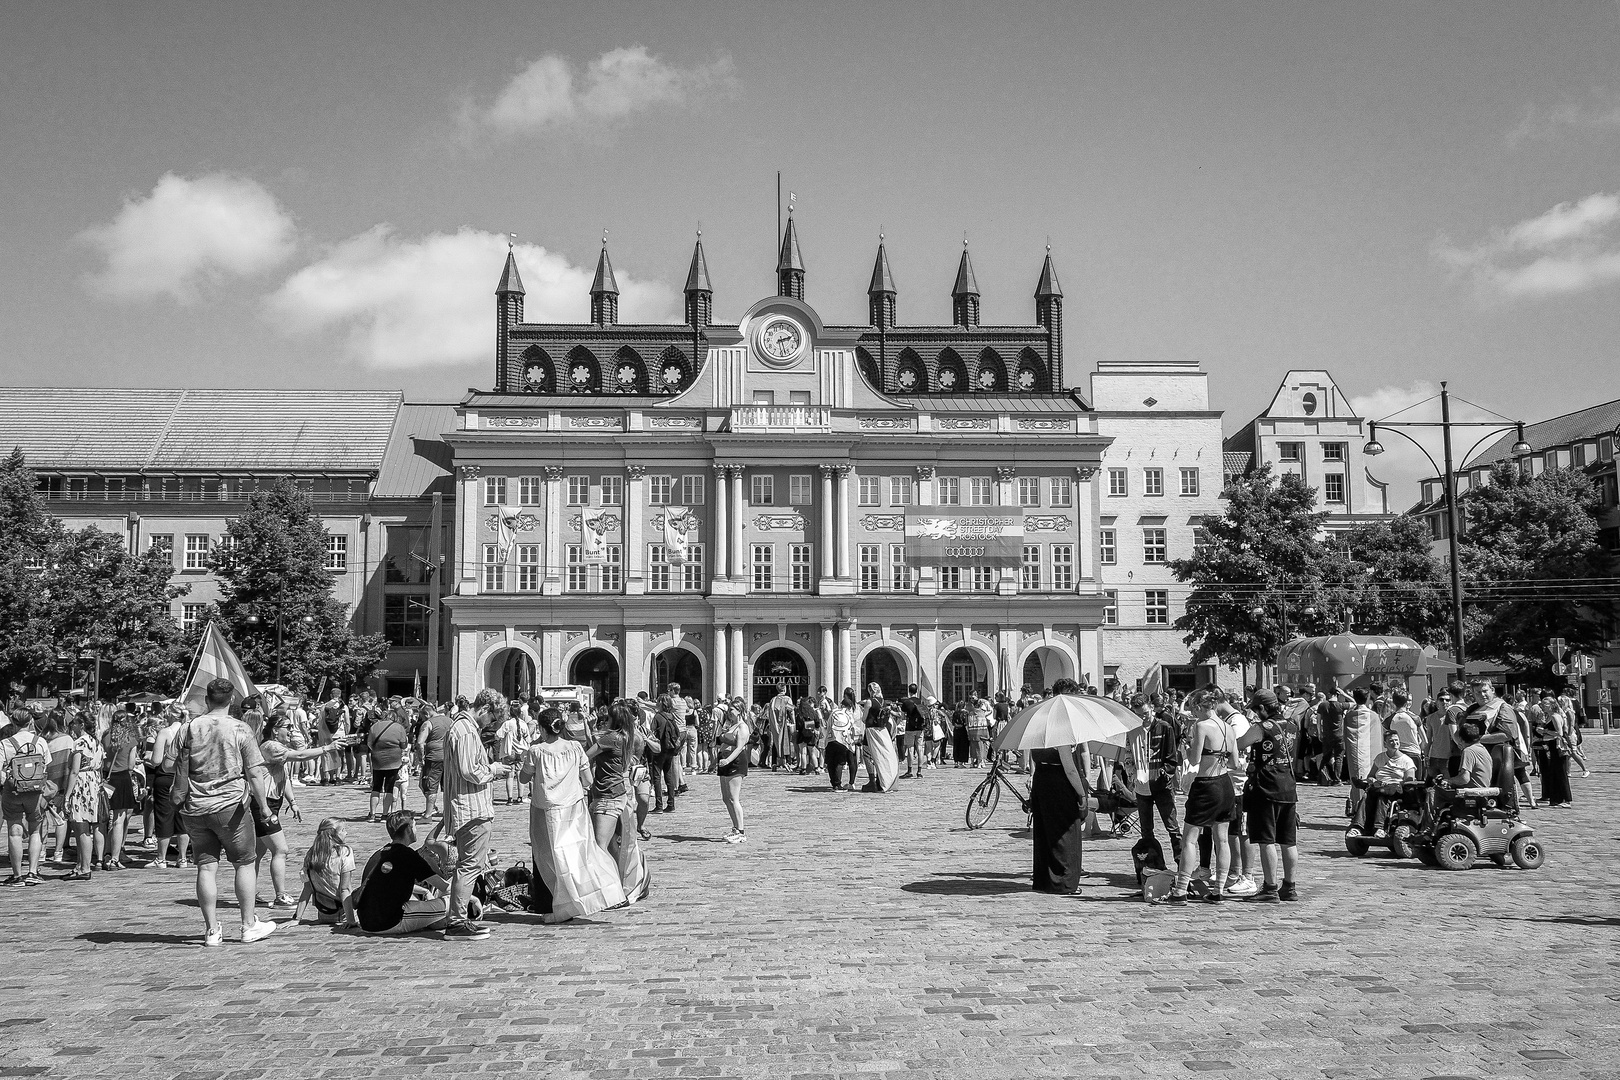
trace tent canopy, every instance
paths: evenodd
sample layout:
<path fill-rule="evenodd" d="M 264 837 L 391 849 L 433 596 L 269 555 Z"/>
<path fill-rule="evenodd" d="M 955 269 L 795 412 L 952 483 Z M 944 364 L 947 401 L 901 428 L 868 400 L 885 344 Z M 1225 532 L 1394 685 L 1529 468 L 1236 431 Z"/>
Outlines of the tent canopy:
<path fill-rule="evenodd" d="M 1277 661 L 1279 680 L 1284 683 L 1308 683 L 1325 688 L 1329 685 L 1345 687 L 1391 678 L 1403 679 L 1426 673 L 1426 659 L 1419 644 L 1406 636 L 1342 635 L 1296 639 L 1287 643 L 1279 652 Z"/>

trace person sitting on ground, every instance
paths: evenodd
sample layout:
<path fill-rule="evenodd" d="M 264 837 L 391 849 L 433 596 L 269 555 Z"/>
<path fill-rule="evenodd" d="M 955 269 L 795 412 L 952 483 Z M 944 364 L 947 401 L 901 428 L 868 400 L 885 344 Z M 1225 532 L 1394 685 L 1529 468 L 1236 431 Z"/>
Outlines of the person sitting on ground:
<path fill-rule="evenodd" d="M 1401 749 L 1401 734 L 1392 727 L 1384 732 L 1384 751 L 1374 760 L 1372 772 L 1367 781 L 1364 819 L 1373 839 L 1381 839 L 1385 836 L 1390 799 L 1385 797 L 1382 790 L 1385 785 L 1397 786 L 1416 779 L 1416 766 L 1411 757 Z M 1346 834 L 1353 837 L 1363 835 L 1363 828 L 1354 822 Z"/>
<path fill-rule="evenodd" d="M 416 849 L 417 836 L 414 813 L 402 809 L 388 816 L 386 824 L 391 842 L 376 852 L 367 863 L 353 906 L 360 928 L 369 935 L 401 935 L 444 928 L 448 922 L 448 882 Z"/>
<path fill-rule="evenodd" d="M 342 823 L 334 818 L 324 818 L 304 861 L 305 887 L 298 901 L 295 920 L 303 921 L 306 903 L 312 902 L 315 910 L 314 922 L 352 927 L 356 925 L 352 880 L 355 872 L 355 864 L 352 850 L 348 845 Z"/>

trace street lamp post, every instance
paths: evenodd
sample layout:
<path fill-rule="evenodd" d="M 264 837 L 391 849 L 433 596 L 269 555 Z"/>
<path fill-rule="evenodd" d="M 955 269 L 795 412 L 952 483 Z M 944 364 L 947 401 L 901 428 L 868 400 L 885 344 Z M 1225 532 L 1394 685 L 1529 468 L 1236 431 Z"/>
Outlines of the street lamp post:
<path fill-rule="evenodd" d="M 1516 430 L 1516 440 L 1509 452 L 1517 458 L 1529 453 L 1531 449 L 1524 436 L 1525 422 L 1498 416 L 1500 422 L 1455 422 L 1451 420 L 1448 382 L 1441 381 L 1441 422 L 1396 421 L 1388 417 L 1370 422 L 1368 439 L 1363 452 L 1374 457 L 1385 451 L 1377 436 L 1380 428 L 1392 430 L 1416 446 L 1436 471 L 1441 471 L 1428 451 L 1402 428 L 1441 428 L 1443 444 L 1443 482 L 1445 495 L 1450 573 L 1453 658 L 1460 677 L 1466 660 L 1463 630 L 1463 596 L 1460 576 L 1458 510 L 1451 433 L 1454 428 L 1488 428 L 1464 457 L 1465 462 L 1485 439 L 1511 428 Z"/>
<path fill-rule="evenodd" d="M 282 659 L 285 621 L 286 617 L 284 610 L 285 598 L 285 581 L 279 587 L 277 612 L 274 617 L 276 637 L 274 672 L 274 681 L 279 684 L 281 680 Z M 258 614 L 249 615 L 246 621 L 251 625 L 259 625 L 264 621 Z M 315 621 L 313 616 L 306 615 L 296 620 L 305 625 L 312 625 Z"/>

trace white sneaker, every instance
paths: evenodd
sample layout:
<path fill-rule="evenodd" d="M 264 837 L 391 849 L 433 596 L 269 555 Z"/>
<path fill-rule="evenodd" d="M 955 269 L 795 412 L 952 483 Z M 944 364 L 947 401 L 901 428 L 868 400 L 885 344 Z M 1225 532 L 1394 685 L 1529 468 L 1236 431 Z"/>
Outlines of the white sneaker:
<path fill-rule="evenodd" d="M 298 786 L 302 787 L 307 785 L 300 779 L 294 778 L 288 782 L 293 786 Z"/>
<path fill-rule="evenodd" d="M 1241 876 L 1234 882 L 1227 884 L 1224 893 L 1229 896 L 1246 897 L 1254 895 L 1258 892 L 1258 886 L 1251 877 Z"/>
<path fill-rule="evenodd" d="M 218 947 L 222 945 L 223 940 L 222 931 L 218 926 L 206 930 L 203 942 L 204 947 Z"/>
<path fill-rule="evenodd" d="M 253 943 L 266 938 L 276 931 L 278 925 L 272 921 L 258 920 L 251 926 L 245 926 L 242 931 L 241 939 L 242 943 Z"/>

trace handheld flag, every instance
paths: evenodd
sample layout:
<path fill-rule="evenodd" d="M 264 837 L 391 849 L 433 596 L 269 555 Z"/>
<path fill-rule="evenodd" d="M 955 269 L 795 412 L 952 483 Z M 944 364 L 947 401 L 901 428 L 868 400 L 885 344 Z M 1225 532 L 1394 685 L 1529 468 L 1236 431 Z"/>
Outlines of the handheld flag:
<path fill-rule="evenodd" d="M 258 692 L 246 673 L 239 659 L 219 629 L 216 622 L 210 621 L 199 643 L 182 698 L 184 704 L 191 717 L 207 713 L 206 690 L 208 683 L 217 678 L 227 678 L 236 689 L 230 705 L 233 710 L 244 700 Z"/>

